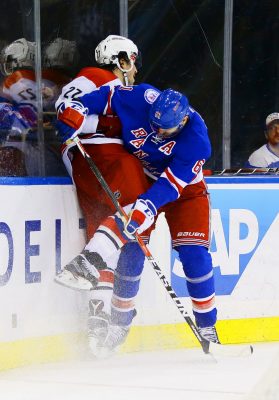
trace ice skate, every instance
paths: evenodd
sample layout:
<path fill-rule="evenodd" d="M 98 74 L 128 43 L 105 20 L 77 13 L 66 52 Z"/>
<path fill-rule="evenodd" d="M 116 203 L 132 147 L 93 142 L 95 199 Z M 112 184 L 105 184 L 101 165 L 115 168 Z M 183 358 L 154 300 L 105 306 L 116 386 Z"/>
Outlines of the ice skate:
<path fill-rule="evenodd" d="M 106 266 L 100 255 L 97 253 L 89 252 L 88 250 L 84 250 L 69 263 L 65 266 L 61 272 L 55 277 L 55 281 L 60 284 L 73 289 L 80 290 L 92 290 L 97 286 L 100 275 L 97 269 L 102 269 Z"/>
<path fill-rule="evenodd" d="M 110 356 L 114 354 L 117 350 L 121 344 L 123 344 L 126 339 L 130 329 L 130 327 L 124 326 L 110 325 L 108 331 L 107 335 L 99 352 L 99 357 L 105 358 Z"/>
<path fill-rule="evenodd" d="M 210 343 L 221 344 L 219 340 L 217 332 L 215 326 L 210 326 L 208 327 L 199 327 L 197 328 L 199 333 L 204 340 L 203 339 L 203 343 L 201 343 L 204 353 L 209 353 Z"/>
<path fill-rule="evenodd" d="M 99 357 L 100 348 L 103 344 L 108 332 L 109 322 L 110 316 L 103 311 L 104 304 L 105 303 L 101 300 L 94 299 L 89 301 L 89 309 L 88 328 L 88 332 L 89 346 L 91 351 L 94 356 Z"/>
<path fill-rule="evenodd" d="M 215 326 L 211 326 L 207 327 L 202 327 L 204 328 L 198 327 L 198 331 L 199 333 L 206 341 L 211 342 L 218 344 L 220 344 L 220 343 L 217 332 Z"/>

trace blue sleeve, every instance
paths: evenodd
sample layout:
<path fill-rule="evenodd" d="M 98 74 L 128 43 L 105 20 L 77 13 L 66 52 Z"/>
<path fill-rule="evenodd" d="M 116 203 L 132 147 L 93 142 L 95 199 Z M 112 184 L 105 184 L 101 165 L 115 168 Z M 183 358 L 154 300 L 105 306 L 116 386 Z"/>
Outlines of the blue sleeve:
<path fill-rule="evenodd" d="M 161 207 L 170 202 L 174 201 L 178 198 L 176 190 L 172 187 L 169 184 L 167 180 L 161 177 L 146 191 L 146 192 L 139 196 L 139 198 L 141 198 L 145 200 L 149 200 L 153 203 L 157 210 Z"/>
<path fill-rule="evenodd" d="M 197 177 L 203 165 L 210 156 L 211 154 L 211 147 L 207 132 L 206 124 L 200 123 L 202 124 L 196 124 L 190 131 L 189 133 L 177 141 L 174 155 L 168 166 L 156 182 L 152 185 L 150 189 L 142 195 L 140 197 L 144 199 L 150 199 L 157 209 L 170 202 L 174 201 L 179 198 L 184 188 Z"/>
<path fill-rule="evenodd" d="M 83 96 L 79 98 L 79 100 L 84 106 L 88 108 L 89 112 L 89 114 L 103 114 L 105 109 L 107 108 L 107 107 L 111 92 L 111 88 L 108 86 L 103 86 L 98 89 L 93 91 L 90 93 Z"/>
<path fill-rule="evenodd" d="M 151 200 L 154 205 L 158 209 L 168 203 L 177 200 L 180 196 L 183 190 L 191 181 L 195 179 L 202 166 L 205 162 L 207 158 L 194 158 L 190 159 L 188 163 L 183 162 L 178 159 L 174 159 L 158 179 L 151 187 L 147 192 L 140 196 L 142 198 Z"/>

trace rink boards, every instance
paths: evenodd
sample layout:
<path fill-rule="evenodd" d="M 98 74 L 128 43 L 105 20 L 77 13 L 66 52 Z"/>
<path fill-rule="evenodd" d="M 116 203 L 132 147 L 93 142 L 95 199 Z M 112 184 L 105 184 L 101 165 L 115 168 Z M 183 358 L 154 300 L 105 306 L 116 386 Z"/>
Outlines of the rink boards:
<path fill-rule="evenodd" d="M 1 199 L 0 242 L 1 261 L 0 268 L 0 299 L 1 303 L 0 322 L 0 370 L 31 362 L 71 358 L 86 350 L 86 326 L 88 294 L 70 290 L 54 283 L 53 278 L 56 272 L 82 249 L 85 242 L 85 235 L 82 217 L 76 199 L 75 189 L 68 178 L 0 178 Z M 279 200 L 279 179 L 274 177 L 252 178 L 212 178 L 207 178 L 212 204 L 212 234 L 211 251 L 215 275 L 220 337 L 224 343 L 232 343 L 279 340 L 279 267 L 278 254 L 279 220 L 278 208 Z M 138 314 L 134 321 L 134 325 L 122 351 L 134 351 L 163 348 L 193 347 L 197 345 L 196 341 L 150 265 L 146 263 L 137 304 Z M 161 268 L 187 310 L 191 309 L 181 265 L 176 252 L 170 250 L 169 230 L 162 214 L 151 239 L 150 247 Z"/>

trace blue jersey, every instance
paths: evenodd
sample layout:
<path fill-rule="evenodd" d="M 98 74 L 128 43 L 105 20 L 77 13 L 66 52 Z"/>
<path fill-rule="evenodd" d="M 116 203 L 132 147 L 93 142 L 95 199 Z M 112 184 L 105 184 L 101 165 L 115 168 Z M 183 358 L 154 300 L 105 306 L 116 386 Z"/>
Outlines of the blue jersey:
<path fill-rule="evenodd" d="M 160 93 L 159 90 L 147 84 L 127 87 L 121 86 L 111 89 L 105 86 L 80 98 L 83 105 L 89 109 L 89 114 L 117 114 L 122 124 L 122 136 L 125 148 L 141 161 L 147 174 L 157 180 L 148 191 L 139 197 L 151 200 L 157 209 L 168 203 L 177 199 L 186 185 L 196 183 L 203 179 L 202 166 L 211 155 L 211 147 L 205 123 L 201 117 L 194 109 L 190 108 L 189 120 L 183 128 L 176 136 L 165 139 L 160 139 L 152 129 L 149 120 L 150 108 Z"/>
<path fill-rule="evenodd" d="M 0 97 L 0 126 L 1 140 L 6 139 L 7 135 L 18 134 L 16 135 L 22 134 L 27 132 L 30 127 L 28 124 L 28 122 L 21 114 L 18 107 L 7 99 Z"/>

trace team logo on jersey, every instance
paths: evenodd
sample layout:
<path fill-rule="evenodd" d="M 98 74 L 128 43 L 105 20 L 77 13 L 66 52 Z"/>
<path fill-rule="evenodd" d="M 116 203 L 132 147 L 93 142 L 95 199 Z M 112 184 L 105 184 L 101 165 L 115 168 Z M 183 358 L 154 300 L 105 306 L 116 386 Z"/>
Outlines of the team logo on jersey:
<path fill-rule="evenodd" d="M 148 154 L 141 150 L 137 150 L 139 151 L 133 153 L 137 158 L 142 159 L 148 156 Z"/>
<path fill-rule="evenodd" d="M 160 93 L 153 89 L 147 89 L 144 94 L 144 97 L 146 101 L 150 104 L 153 104 L 155 100 L 156 100 Z"/>
<path fill-rule="evenodd" d="M 131 133 L 137 138 L 146 137 L 147 135 L 147 133 L 144 128 L 138 128 L 140 129 L 132 130 L 131 129 Z"/>
<path fill-rule="evenodd" d="M 132 140 L 130 142 L 131 144 L 138 149 L 139 148 L 144 144 L 145 140 L 146 139 L 140 138 L 142 139 L 138 139 Z"/>
<path fill-rule="evenodd" d="M 176 143 L 175 141 L 171 141 L 167 143 L 162 146 L 159 147 L 159 151 L 160 151 L 167 155 L 170 155 L 174 146 Z"/>

